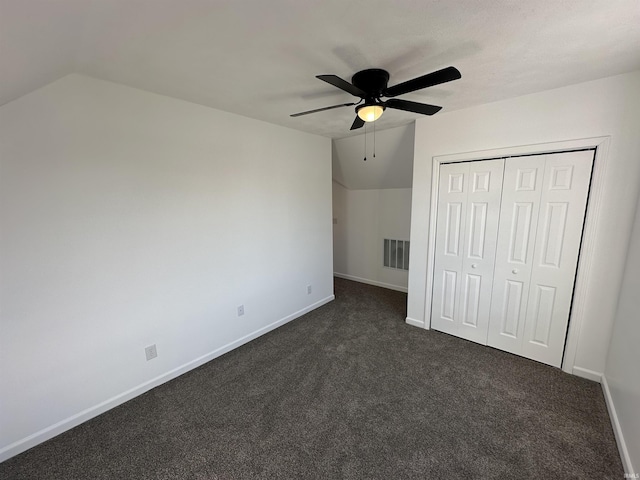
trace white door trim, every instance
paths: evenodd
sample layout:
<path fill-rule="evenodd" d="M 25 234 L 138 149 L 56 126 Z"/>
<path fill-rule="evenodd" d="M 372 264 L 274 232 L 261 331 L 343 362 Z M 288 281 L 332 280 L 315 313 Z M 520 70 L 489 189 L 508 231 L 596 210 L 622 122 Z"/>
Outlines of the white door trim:
<path fill-rule="evenodd" d="M 595 253 L 595 233 L 598 229 L 605 175 L 606 171 L 610 137 L 606 136 L 546 143 L 434 156 L 432 166 L 431 198 L 428 243 L 425 315 L 424 329 L 429 329 L 431 325 L 431 312 L 434 268 L 439 174 L 440 165 L 446 163 L 535 154 L 543 154 L 582 149 L 595 148 L 592 177 L 581 246 L 581 253 L 579 257 L 573 298 L 562 366 L 563 371 L 573 374 L 574 365 L 587 298 L 587 286 Z"/>

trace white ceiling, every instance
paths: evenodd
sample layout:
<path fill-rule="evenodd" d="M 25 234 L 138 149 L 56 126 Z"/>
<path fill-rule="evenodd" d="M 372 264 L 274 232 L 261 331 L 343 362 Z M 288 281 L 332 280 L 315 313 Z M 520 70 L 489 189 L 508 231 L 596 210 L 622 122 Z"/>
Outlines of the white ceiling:
<path fill-rule="evenodd" d="M 368 126 L 366 142 L 363 134 L 334 140 L 332 144 L 332 176 L 335 181 L 350 190 L 365 189 L 412 188 L 415 131 L 414 124 L 377 131 L 374 136 L 372 128 Z"/>
<path fill-rule="evenodd" d="M 0 0 L 0 105 L 71 72 L 82 73 L 335 139 L 347 136 L 355 113 L 348 107 L 290 119 L 291 113 L 352 101 L 354 97 L 314 78 L 317 74 L 335 74 L 347 80 L 358 70 L 374 67 L 388 69 L 393 84 L 454 64 L 462 73 L 463 79 L 402 97 L 440 105 L 447 111 L 640 69 L 640 0 L 268 0 Z M 376 125 L 379 130 L 410 123 L 417 115 L 394 110 L 386 112 Z"/>

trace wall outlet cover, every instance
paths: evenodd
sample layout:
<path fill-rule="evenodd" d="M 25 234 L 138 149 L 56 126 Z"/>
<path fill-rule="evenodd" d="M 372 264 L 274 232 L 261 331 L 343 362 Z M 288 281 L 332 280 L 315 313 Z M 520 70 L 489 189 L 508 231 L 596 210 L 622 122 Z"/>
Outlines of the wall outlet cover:
<path fill-rule="evenodd" d="M 157 357 L 157 349 L 155 344 L 152 345 L 145 348 L 146 361 L 147 360 L 148 361 Z"/>

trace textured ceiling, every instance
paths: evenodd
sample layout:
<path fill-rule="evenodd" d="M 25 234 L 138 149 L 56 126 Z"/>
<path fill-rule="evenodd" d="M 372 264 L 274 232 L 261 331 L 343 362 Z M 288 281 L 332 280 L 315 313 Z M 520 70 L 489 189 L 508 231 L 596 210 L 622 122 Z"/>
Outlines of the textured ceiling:
<path fill-rule="evenodd" d="M 367 128 L 367 139 L 362 135 L 348 137 L 334 140 L 332 144 L 332 176 L 335 181 L 350 190 L 361 189 L 412 188 L 414 149 L 414 124 L 378 131 L 373 136 L 371 128 Z"/>
<path fill-rule="evenodd" d="M 355 98 L 313 77 L 331 72 L 348 80 L 358 70 L 374 67 L 388 69 L 393 84 L 454 64 L 462 73 L 463 79 L 402 97 L 443 106 L 447 111 L 640 69 L 640 2 L 636 0 L 457 0 L 321 0 L 0 0 L 0 105 L 69 73 L 78 72 L 335 139 L 347 136 L 355 113 L 348 107 L 290 119 L 290 113 L 351 101 Z M 390 110 L 377 123 L 378 130 L 410 123 L 418 115 Z"/>

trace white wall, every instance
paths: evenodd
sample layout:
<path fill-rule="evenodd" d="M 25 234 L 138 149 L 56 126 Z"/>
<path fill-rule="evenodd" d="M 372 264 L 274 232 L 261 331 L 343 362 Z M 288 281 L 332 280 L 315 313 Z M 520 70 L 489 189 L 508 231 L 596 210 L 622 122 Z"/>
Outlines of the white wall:
<path fill-rule="evenodd" d="M 0 342 L 0 459 L 4 459 L 218 355 L 333 298 L 331 228 L 331 147 L 330 140 L 80 75 L 71 75 L 0 108 L 1 331 Z M 144 346 L 157 344 L 158 358 L 145 362 Z M 235 307 L 244 303 L 246 315 L 238 319 Z M 313 293 L 307 296 L 307 285 L 313 285 Z"/>
<path fill-rule="evenodd" d="M 592 260 L 586 287 L 588 304 L 585 310 L 575 356 L 574 372 L 596 377 L 604 372 L 607 353 L 622 276 L 635 206 L 640 182 L 640 71 L 466 109 L 417 120 L 416 124 L 411 233 L 411 269 L 409 274 L 408 318 L 412 323 L 425 322 L 429 326 L 428 309 L 425 310 L 432 166 L 433 156 L 603 136 L 610 136 L 609 150 L 604 157 L 603 193 L 599 210 L 588 213 L 598 227 L 594 248 L 602 254 Z"/>
<path fill-rule="evenodd" d="M 613 332 L 609 349 L 605 373 L 605 392 L 614 406 L 616 419 L 620 427 L 627 451 L 622 454 L 628 473 L 640 473 L 640 320 L 640 201 L 639 201 L 623 280 Z"/>
<path fill-rule="evenodd" d="M 408 271 L 383 267 L 383 242 L 385 238 L 400 240 L 409 240 L 411 215 L 411 188 L 362 190 L 350 190 L 333 181 L 333 213 L 334 223 L 333 227 L 334 255 L 334 271 L 337 276 L 407 292 Z"/>

